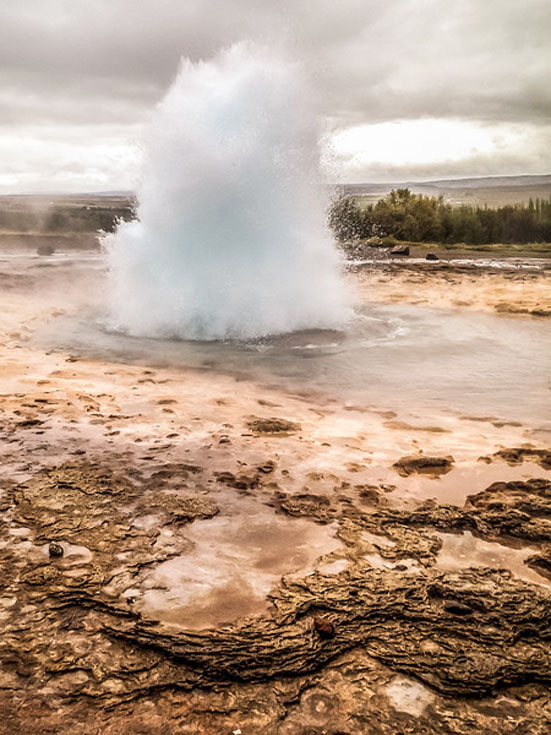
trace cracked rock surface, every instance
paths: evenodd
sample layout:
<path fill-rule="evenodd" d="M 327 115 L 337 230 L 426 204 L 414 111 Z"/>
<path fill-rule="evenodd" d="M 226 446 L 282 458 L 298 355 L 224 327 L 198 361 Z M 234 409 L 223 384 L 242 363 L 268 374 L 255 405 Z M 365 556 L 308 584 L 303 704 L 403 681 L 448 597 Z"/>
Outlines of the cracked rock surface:
<path fill-rule="evenodd" d="M 218 504 L 197 487 L 195 496 L 168 492 L 161 479 L 103 471 L 83 462 L 44 469 L 6 491 L 3 527 L 11 540 L 1 548 L 3 633 L 0 656 L 3 662 L 2 697 L 20 704 L 12 709 L 11 727 L 17 732 L 31 697 L 47 710 L 45 724 L 52 719 L 51 707 L 71 710 L 86 700 L 100 723 L 111 709 L 119 714 L 134 701 L 137 712 L 155 692 L 188 702 L 184 694 L 233 698 L 239 710 L 252 690 L 269 692 L 270 708 L 282 709 L 294 681 L 293 710 L 303 698 L 324 712 L 336 707 L 331 695 L 316 694 L 312 682 L 340 676 L 345 668 L 348 694 L 351 680 L 360 683 L 366 665 L 386 682 L 403 681 L 433 703 L 440 697 L 490 697 L 514 687 L 534 693 L 529 705 L 547 716 L 548 698 L 542 694 L 551 683 L 551 595 L 548 587 L 517 579 L 510 571 L 484 568 L 442 573 L 435 564 L 442 544 L 434 529 L 456 532 L 468 528 L 487 539 L 526 539 L 546 547 L 551 538 L 550 512 L 551 482 L 544 480 L 521 483 L 496 483 L 468 500 L 462 508 L 429 504 L 410 512 L 393 509 L 365 511 L 352 504 L 335 504 L 325 498 L 297 496 L 294 506 L 278 501 L 279 510 L 321 524 L 334 523 L 340 545 L 321 557 L 326 564 L 342 561 L 339 571 L 318 568 L 281 577 L 269 592 L 270 608 L 263 612 L 214 627 L 188 631 L 185 620 L 164 624 L 135 609 L 144 571 L 186 553 L 185 523 L 198 528 L 221 511 Z M 48 555 L 48 543 L 62 546 L 63 556 Z M 376 567 L 369 559 L 375 552 L 386 562 Z M 404 572 L 404 559 L 415 565 Z M 190 472 L 176 467 L 183 479 Z"/>

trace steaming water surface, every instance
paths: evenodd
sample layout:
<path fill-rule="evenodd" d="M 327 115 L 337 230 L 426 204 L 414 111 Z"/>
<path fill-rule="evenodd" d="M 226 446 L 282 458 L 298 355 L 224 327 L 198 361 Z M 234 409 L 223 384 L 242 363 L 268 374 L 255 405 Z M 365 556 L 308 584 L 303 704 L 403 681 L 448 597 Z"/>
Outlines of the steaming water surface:
<path fill-rule="evenodd" d="M 136 363 L 156 367 L 166 366 L 201 369 L 215 375 L 221 373 L 234 375 L 291 391 L 318 393 L 321 397 L 365 405 L 383 405 L 398 409 L 405 405 L 495 416 L 503 420 L 525 420 L 544 422 L 549 420 L 549 381 L 551 376 L 550 339 L 548 320 L 510 318 L 468 311 L 436 309 L 405 305 L 377 305 L 359 302 L 355 307 L 355 315 L 344 330 L 308 330 L 277 337 L 242 341 L 185 341 L 136 338 L 109 328 L 107 312 L 95 306 L 86 306 L 54 319 L 36 332 L 33 341 L 46 349 L 59 349 L 107 360 Z M 67 283 L 101 281 L 101 255 L 82 258 L 58 258 L 57 265 Z M 50 261 L 51 269 L 42 269 L 42 275 L 55 268 L 55 261 Z M 33 268 L 44 263 L 35 259 Z"/>
<path fill-rule="evenodd" d="M 224 51 L 208 62 L 183 61 L 179 74 L 154 114 L 138 196 L 138 221 L 121 223 L 117 231 L 104 240 L 108 263 L 110 310 L 65 321 L 66 348 L 118 359 L 191 367 L 234 374 L 294 391 L 315 391 L 330 399 L 402 407 L 404 403 L 469 412 L 474 410 L 506 418 L 546 419 L 548 361 L 540 346 L 545 343 L 545 327 L 538 323 L 401 305 L 379 306 L 357 303 L 353 312 L 347 305 L 353 289 L 341 278 L 339 259 L 325 223 L 325 195 L 321 186 L 319 132 L 309 86 L 295 63 L 251 44 L 241 44 Z M 60 325 L 50 334 L 55 344 Z"/>

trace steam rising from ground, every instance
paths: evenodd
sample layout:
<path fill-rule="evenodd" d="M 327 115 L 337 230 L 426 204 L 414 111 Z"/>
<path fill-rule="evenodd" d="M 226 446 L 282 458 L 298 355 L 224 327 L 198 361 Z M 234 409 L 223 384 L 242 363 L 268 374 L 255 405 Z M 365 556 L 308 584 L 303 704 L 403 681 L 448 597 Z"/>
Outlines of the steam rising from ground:
<path fill-rule="evenodd" d="M 298 66 L 276 54 L 247 44 L 240 44 L 222 52 L 213 61 L 196 63 L 184 59 L 176 80 L 156 110 L 146 152 L 143 179 L 138 192 L 138 221 L 123 224 L 103 241 L 108 253 L 112 291 L 112 319 L 115 327 L 138 336 L 196 339 L 245 339 L 309 328 L 341 326 L 348 316 L 345 291 L 339 275 L 339 258 L 326 228 L 324 196 L 320 178 L 318 129 L 308 90 Z"/>

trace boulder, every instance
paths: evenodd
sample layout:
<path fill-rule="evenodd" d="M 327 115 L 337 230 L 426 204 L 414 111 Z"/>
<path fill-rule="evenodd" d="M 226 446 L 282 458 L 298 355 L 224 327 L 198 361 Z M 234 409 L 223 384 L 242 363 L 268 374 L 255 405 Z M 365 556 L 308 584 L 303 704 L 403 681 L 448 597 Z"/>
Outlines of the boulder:
<path fill-rule="evenodd" d="M 409 256 L 410 252 L 410 250 L 409 246 L 405 245 L 398 244 L 393 247 L 390 252 L 391 255 L 404 256 Z"/>

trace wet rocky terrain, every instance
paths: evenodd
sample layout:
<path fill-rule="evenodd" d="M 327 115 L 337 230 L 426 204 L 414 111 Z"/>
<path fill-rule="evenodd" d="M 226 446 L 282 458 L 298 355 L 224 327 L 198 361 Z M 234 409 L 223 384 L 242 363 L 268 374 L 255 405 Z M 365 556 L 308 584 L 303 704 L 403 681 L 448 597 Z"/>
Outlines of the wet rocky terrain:
<path fill-rule="evenodd" d="M 14 278 L 6 265 L 1 325 L 0 466 L 0 662 L 0 733 L 123 733 L 313 735 L 484 733 L 544 735 L 551 723 L 551 427 L 546 423 L 473 412 L 432 411 L 406 403 L 400 412 L 370 401 L 352 403 L 333 394 L 263 382 L 209 368 L 151 365 L 39 348 L 32 338 L 39 324 L 55 318 L 67 293 L 35 289 L 45 270 Z M 485 299 L 485 273 L 479 291 L 465 278 L 474 308 Z M 540 281 L 532 292 L 527 279 L 523 298 L 541 298 Z M 539 317 L 522 313 L 517 324 Z"/>

